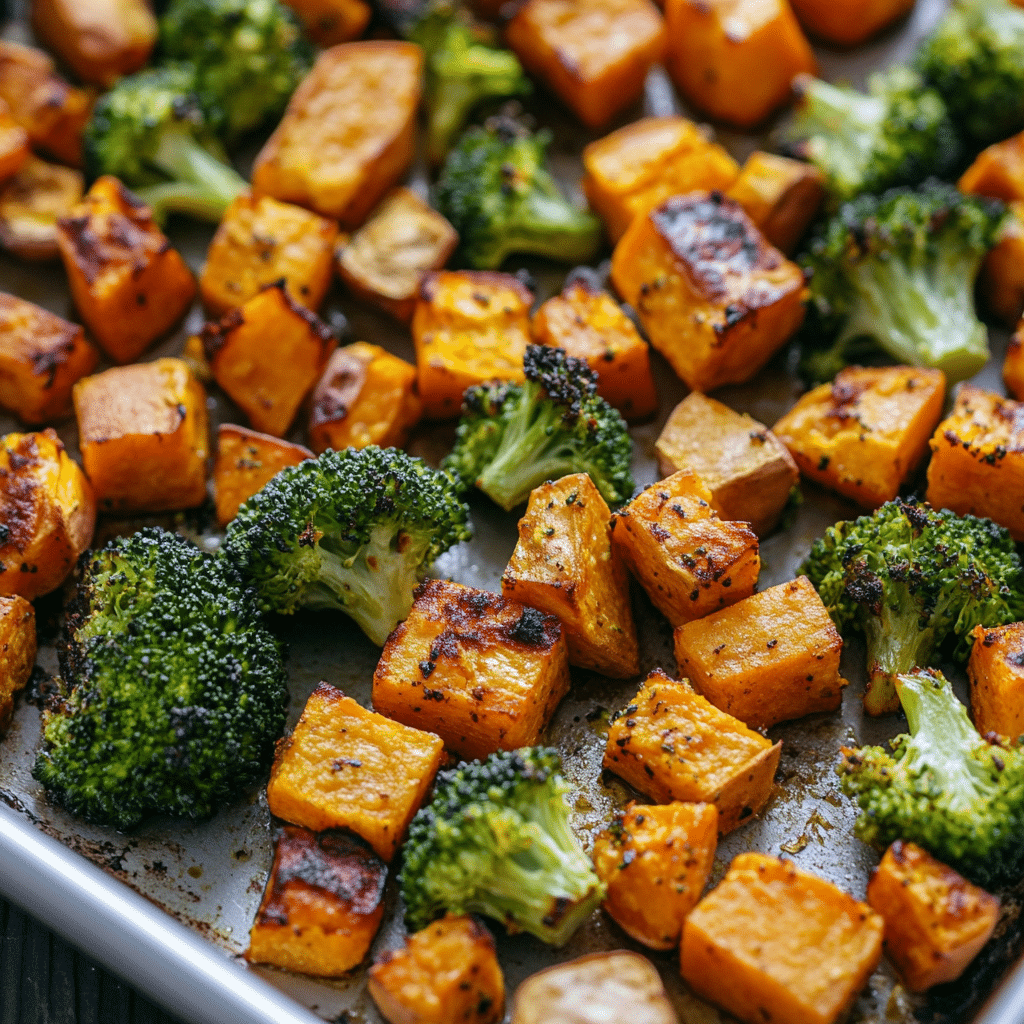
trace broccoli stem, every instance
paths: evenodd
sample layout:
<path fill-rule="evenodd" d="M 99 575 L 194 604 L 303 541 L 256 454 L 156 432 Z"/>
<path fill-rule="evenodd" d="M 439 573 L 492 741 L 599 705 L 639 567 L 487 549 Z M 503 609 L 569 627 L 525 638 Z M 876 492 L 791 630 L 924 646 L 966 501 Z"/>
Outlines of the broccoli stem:
<path fill-rule="evenodd" d="M 897 608 L 884 601 L 878 615 L 871 614 L 865 617 L 864 628 L 868 659 L 868 682 L 864 700 L 865 709 L 872 717 L 897 711 L 900 706 L 895 684 L 896 677 L 928 662 L 934 649 L 935 631 L 932 627 L 921 628 L 919 611 L 910 593 L 897 596 Z"/>

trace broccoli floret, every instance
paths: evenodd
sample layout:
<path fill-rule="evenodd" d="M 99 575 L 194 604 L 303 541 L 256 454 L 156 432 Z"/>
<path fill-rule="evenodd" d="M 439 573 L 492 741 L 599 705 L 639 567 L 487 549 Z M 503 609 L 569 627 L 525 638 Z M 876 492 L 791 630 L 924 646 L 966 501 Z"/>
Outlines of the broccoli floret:
<path fill-rule="evenodd" d="M 409 926 L 419 930 L 447 911 L 457 914 L 480 913 L 500 920 L 510 932 L 527 931 L 551 945 L 562 946 L 603 899 L 604 889 L 569 824 L 568 786 L 560 774 L 560 757 L 554 749 L 535 747 L 493 754 L 485 760 L 469 762 L 438 774 L 432 801 L 415 815 L 402 851 L 404 860 L 400 881 Z"/>
<path fill-rule="evenodd" d="M 121 79 L 97 101 L 84 133 L 85 167 L 92 178 L 106 173 L 118 177 L 152 207 L 159 221 L 171 212 L 179 212 L 217 223 L 228 205 L 248 187 L 244 179 L 225 162 L 223 151 L 212 130 L 208 114 L 198 96 L 194 71 L 189 64 L 176 64 L 142 71 Z"/>
<path fill-rule="evenodd" d="M 813 546 L 801 569 L 815 586 L 841 634 L 861 630 L 867 639 L 869 690 L 864 703 L 873 714 L 896 709 L 893 682 L 898 675 L 929 664 L 940 647 L 951 647 L 953 657 L 964 663 L 970 652 L 974 625 L 994 626 L 1024 619 L 1024 571 L 1009 532 L 987 519 L 935 510 L 923 502 L 897 500 L 883 504 L 873 514 L 833 525 Z"/>
<path fill-rule="evenodd" d="M 416 586 L 436 557 L 458 542 L 470 539 L 467 507 L 459 500 L 457 485 L 447 473 L 432 469 L 399 449 L 371 447 L 328 452 L 284 470 L 244 504 L 228 528 L 222 552 L 256 586 L 263 610 L 290 614 L 303 607 L 339 609 L 352 617 L 374 643 L 382 646 L 393 628 L 408 615 Z"/>
<path fill-rule="evenodd" d="M 77 584 L 58 647 L 60 677 L 44 711 L 41 746 L 32 773 L 61 805 L 93 822 L 128 830 L 148 815 L 157 813 L 203 819 L 262 777 L 286 720 L 287 682 L 280 645 L 262 623 L 252 590 L 243 586 L 221 560 L 205 554 L 184 538 L 160 529 L 148 529 L 81 556 L 77 572 Z"/>
<path fill-rule="evenodd" d="M 1024 749 L 1020 740 L 1005 747 L 980 737 L 947 680 L 938 672 L 921 671 L 897 676 L 896 687 L 911 731 L 894 739 L 891 753 L 880 747 L 845 749 L 838 769 L 844 791 L 857 799 L 861 812 L 854 829 L 860 839 L 884 847 L 896 839 L 913 841 L 978 884 L 989 888 L 1017 880 L 1024 871 Z"/>
<path fill-rule="evenodd" d="M 987 331 L 976 315 L 973 295 L 974 281 L 985 253 L 996 242 L 1005 218 L 1005 205 L 997 200 L 964 195 L 951 185 L 932 180 L 914 188 L 895 188 L 880 196 L 864 195 L 845 205 L 816 233 L 802 262 L 810 274 L 810 305 L 803 335 L 805 341 L 804 372 L 836 370 L 869 337 L 882 352 L 899 363 L 940 368 L 952 383 L 972 376 L 983 367 L 989 355 Z"/>
<path fill-rule="evenodd" d="M 1024 127 L 1024 10 L 1005 0 L 956 0 L 934 31 L 919 47 L 914 66 L 942 96 L 961 133 L 978 148 L 1003 139 Z"/>
<path fill-rule="evenodd" d="M 823 172 L 830 198 L 836 205 L 865 192 L 878 193 L 890 187 L 918 183 L 932 175 L 942 178 L 957 166 L 961 147 L 941 96 L 934 90 L 925 88 L 919 75 L 906 67 L 898 66 L 869 77 L 867 92 L 836 86 L 804 74 L 795 82 L 800 99 L 788 136 L 795 154 L 815 164 Z"/>
<path fill-rule="evenodd" d="M 483 28 L 472 23 L 460 8 L 449 0 L 439 0 L 418 20 L 409 33 L 409 38 L 424 48 L 426 61 L 426 105 L 428 114 L 427 155 L 431 163 L 438 164 L 444 159 L 457 135 L 463 130 L 473 109 L 484 100 L 527 95 L 533 87 L 516 56 L 510 51 L 494 47 Z"/>
<path fill-rule="evenodd" d="M 220 114 L 215 128 L 230 145 L 246 132 L 281 114 L 293 92 L 311 66 L 313 53 L 290 9 L 275 0 L 172 0 L 160 22 L 160 43 L 166 58 L 190 62 L 196 66 L 197 88 Z"/>
<path fill-rule="evenodd" d="M 460 256 L 467 265 L 480 269 L 495 269 L 512 253 L 539 255 L 570 264 L 589 263 L 601 241 L 601 223 L 589 212 L 580 211 L 568 203 L 544 165 L 545 154 L 552 137 L 546 130 L 532 134 L 510 117 L 489 118 L 484 127 L 471 127 L 460 139 L 445 161 L 435 192 L 435 205 L 460 233 Z"/>
<path fill-rule="evenodd" d="M 508 511 L 518 506 L 540 484 L 572 473 L 587 472 L 608 504 L 619 505 L 631 496 L 634 487 L 630 469 L 632 445 L 625 422 L 617 410 L 596 395 L 596 376 L 585 361 L 567 355 L 564 349 L 530 344 L 524 355 L 525 383 L 492 382 L 466 389 L 463 400 L 463 414 L 457 429 L 455 447 L 442 465 L 467 486 L 473 484 Z"/>

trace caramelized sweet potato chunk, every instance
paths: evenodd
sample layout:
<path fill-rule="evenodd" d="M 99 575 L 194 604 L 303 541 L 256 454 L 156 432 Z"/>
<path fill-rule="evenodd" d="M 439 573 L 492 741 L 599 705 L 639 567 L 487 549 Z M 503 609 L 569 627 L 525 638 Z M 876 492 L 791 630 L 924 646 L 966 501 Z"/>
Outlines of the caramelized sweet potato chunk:
<path fill-rule="evenodd" d="M 1013 739 L 1024 736 L 1024 623 L 1013 623 L 993 628 L 975 627 L 973 633 L 974 641 L 967 667 L 971 688 L 970 706 L 976 729 L 983 735 L 991 732 Z"/>
<path fill-rule="evenodd" d="M 792 7 L 804 28 L 815 37 L 839 46 L 854 46 L 867 40 L 908 13 L 914 5 L 914 0 L 804 0 L 792 0 Z"/>
<path fill-rule="evenodd" d="M 980 277 L 980 288 L 988 306 L 1004 325 L 1014 327 L 1024 312 L 1024 201 L 1017 201 L 1009 204 L 1009 216 L 997 242 L 985 256 Z M 1015 397 L 1020 398 L 1024 395 L 1015 393 Z"/>
<path fill-rule="evenodd" d="M 35 662 L 37 643 L 34 609 L 30 602 L 21 596 L 0 596 L 0 736 L 8 726 L 12 717 L 14 693 L 24 688 L 30 677 Z"/>
<path fill-rule="evenodd" d="M 958 186 L 962 192 L 1002 199 L 1008 202 L 1024 200 L 1024 131 L 983 150 L 960 178 Z"/>
<path fill-rule="evenodd" d="M 84 180 L 80 171 L 54 164 L 29 156 L 17 173 L 0 187 L 0 245 L 24 260 L 46 260 L 58 258 L 57 221 L 66 216 L 83 200 Z"/>
<path fill-rule="evenodd" d="M 317 46 L 325 48 L 357 39 L 361 36 L 369 21 L 372 12 L 370 6 L 362 0 L 286 0 L 288 6 L 297 14 L 303 25 L 306 34 Z"/>
<path fill-rule="evenodd" d="M 17 173 L 29 157 L 30 153 L 28 133 L 13 116 L 7 103 L 0 97 L 0 181 L 4 181 Z"/>

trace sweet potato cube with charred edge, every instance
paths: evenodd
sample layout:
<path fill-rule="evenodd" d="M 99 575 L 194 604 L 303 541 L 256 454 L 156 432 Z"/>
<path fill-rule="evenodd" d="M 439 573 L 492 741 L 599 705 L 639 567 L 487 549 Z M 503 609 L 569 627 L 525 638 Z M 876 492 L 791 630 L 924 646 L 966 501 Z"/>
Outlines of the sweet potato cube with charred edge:
<path fill-rule="evenodd" d="M 675 650 L 680 674 L 688 677 L 695 689 L 717 706 L 757 730 L 816 712 L 832 711 L 840 707 L 845 680 L 838 674 L 842 640 L 816 590 L 804 576 L 765 590 L 696 623 L 686 623 L 675 629 Z"/>
<path fill-rule="evenodd" d="M 275 840 L 273 863 L 264 896 L 252 928 L 246 960 L 315 976 L 337 977 L 357 966 L 366 956 L 383 917 L 387 867 L 363 842 L 338 829 L 318 833 L 286 824 Z"/>
<path fill-rule="evenodd" d="M 284 468 L 314 457 L 313 453 L 304 447 L 236 425 L 220 424 L 217 433 L 217 449 L 213 473 L 217 521 L 223 527 L 233 519 L 242 503 L 259 491 L 273 477 Z"/>
<path fill-rule="evenodd" d="M 29 157 L 30 153 L 28 133 L 14 118 L 6 102 L 0 97 L 0 182 L 15 175 Z"/>
<path fill-rule="evenodd" d="M 0 292 L 0 405 L 12 411 L 24 422 L 35 425 L 70 414 L 72 387 L 77 380 L 93 371 L 98 360 L 98 352 L 85 338 L 82 328 L 22 299 Z"/>
<path fill-rule="evenodd" d="M 652 345 L 666 357 L 675 371 L 692 390 L 707 391 L 724 384 L 741 383 L 752 378 L 797 329 L 803 320 L 803 271 L 766 242 L 739 205 L 717 193 L 694 193 L 671 198 L 647 214 L 637 216 L 614 250 L 610 277 L 622 298 L 636 308 Z"/>
<path fill-rule="evenodd" d="M 593 856 L 596 872 L 608 889 L 603 906 L 630 937 L 654 949 L 670 949 L 678 945 L 684 919 L 697 903 L 711 873 L 717 844 L 718 812 L 714 804 L 673 802 L 665 805 L 640 805 L 632 801 L 624 811 L 618 811 L 610 828 L 600 833 L 595 840 Z"/>
<path fill-rule="evenodd" d="M 665 15 L 669 39 L 667 69 L 685 99 L 712 117 L 742 128 L 754 127 L 790 98 L 792 78 L 802 72 L 814 74 L 818 68 L 811 48 L 786 0 L 665 0 Z"/>
<path fill-rule="evenodd" d="M 423 202 L 416 194 L 405 188 L 398 188 L 387 194 L 361 228 L 337 247 L 337 267 L 341 279 L 355 296 L 381 308 L 402 322 L 408 323 L 412 318 L 421 282 L 425 273 L 444 267 L 458 243 L 458 235 L 446 218 Z"/>
<path fill-rule="evenodd" d="M 683 930 L 681 967 L 684 980 L 699 994 L 748 1024 L 777 1021 L 789 1024 L 832 1024 L 839 1019 L 866 983 L 881 957 L 883 919 L 869 907 L 824 880 L 797 869 L 792 863 L 759 853 L 744 853 L 733 860 L 724 879 L 687 917 Z"/>
<path fill-rule="evenodd" d="M 898 840 L 889 847 L 867 885 L 867 903 L 884 918 L 885 948 L 908 988 L 916 992 L 958 979 L 991 936 L 999 918 L 1000 903 L 997 898 L 976 886 L 914 844 Z"/>
<path fill-rule="evenodd" d="M 8 727 L 13 713 L 13 694 L 25 686 L 31 674 L 35 661 L 37 645 L 34 609 L 30 602 L 21 596 L 0 597 L 0 735 Z M 0 574 L 0 584 L 3 578 Z"/>
<path fill-rule="evenodd" d="M 49 427 L 40 433 L 8 434 L 0 443 L 0 595 L 20 595 L 30 600 L 56 589 L 70 573 L 79 556 L 91 544 L 96 517 L 96 505 L 92 487 L 79 466 L 70 457 L 54 431 Z"/>
<path fill-rule="evenodd" d="M 831 384 L 822 385 L 804 394 L 773 428 L 775 434 L 789 450 L 803 475 L 849 498 L 869 511 L 894 498 L 926 456 L 930 437 L 942 415 L 946 389 L 945 375 L 939 370 L 904 366 L 867 368 L 854 366 L 843 369 Z"/>
<path fill-rule="evenodd" d="M 611 545 L 610 510 L 587 473 L 570 475 L 533 489 L 525 515 L 518 524 L 519 540 L 501 580 L 503 596 L 556 616 L 562 623 L 567 638 L 570 664 L 616 678 L 635 676 L 640 671 L 637 634 L 631 607 L 629 581 L 623 561 Z"/>
<path fill-rule="evenodd" d="M 656 484 L 650 485 L 616 513 L 612 521 L 613 545 L 658 608 L 674 626 L 700 618 L 743 599 L 754 593 L 760 568 L 757 537 L 747 523 L 721 521 L 711 507 L 711 493 L 697 475 L 685 469 Z"/>
<path fill-rule="evenodd" d="M 971 686 L 970 708 L 976 729 L 983 736 L 990 732 L 1012 739 L 1024 736 L 1024 623 L 1013 623 L 993 628 L 975 627 L 973 633 L 974 642 L 967 668 Z"/>
<path fill-rule="evenodd" d="M 100 511 L 120 513 L 178 510 L 201 505 L 206 497 L 206 463 L 209 452 L 208 421 L 205 391 L 181 359 L 162 358 L 150 363 L 114 368 L 77 382 L 73 392 L 84 469 L 92 483 Z"/>
<path fill-rule="evenodd" d="M 372 13 L 370 6 L 362 0 L 286 0 L 288 6 L 297 14 L 303 25 L 306 35 L 319 47 L 326 48 L 357 39 L 361 36 L 369 21 Z"/>
<path fill-rule="evenodd" d="M 254 429 L 279 437 L 284 435 L 292 423 L 300 406 L 319 378 L 336 343 L 334 333 L 316 315 L 295 301 L 283 285 L 277 284 L 268 287 L 217 322 L 206 323 L 201 334 L 204 350 L 213 377 L 230 398 L 244 411 Z"/>
<path fill-rule="evenodd" d="M 985 256 L 980 277 L 980 289 L 988 306 L 1004 325 L 1014 328 L 1024 311 L 1024 201 L 1009 203 L 1009 215 L 998 240 Z M 1013 392 L 1016 398 L 1024 397 L 1024 392 Z"/>
<path fill-rule="evenodd" d="M 792 6 L 802 26 L 813 36 L 838 46 L 854 46 L 867 40 L 895 21 L 904 16 L 914 5 L 914 0 L 830 0 L 792 0 Z"/>
<path fill-rule="evenodd" d="M 310 696 L 292 734 L 279 742 L 266 794 L 271 813 L 294 824 L 320 831 L 330 828 L 346 828 L 364 838 L 385 861 L 391 860 L 438 769 L 444 751 L 440 737 L 399 723 L 364 708 L 330 684 L 322 681 Z"/>
<path fill-rule="evenodd" d="M 781 753 L 781 742 L 775 744 L 737 719 L 717 709 L 685 681 L 674 681 L 658 668 L 648 676 L 634 700 L 622 711 L 614 714 L 609 728 L 603 765 L 658 803 L 677 801 L 713 803 L 718 811 L 718 832 L 724 835 L 762 809 L 769 797 Z"/>
<path fill-rule="evenodd" d="M 373 679 L 373 705 L 379 712 L 397 721 L 440 735 L 446 747 L 467 759 L 483 758 L 491 753 L 535 744 L 570 684 L 568 646 L 558 618 L 487 592 L 451 582 L 429 579 L 419 586 L 409 617 L 395 628 L 385 645 Z"/>
<path fill-rule="evenodd" d="M 80 205 L 58 223 L 58 243 L 77 311 L 102 350 L 116 363 L 132 362 L 182 318 L 195 296 L 196 286 L 191 271 L 154 222 L 151 211 L 116 178 L 105 175 L 96 180 Z"/>
<path fill-rule="evenodd" d="M 321 53 L 314 66 L 296 90 L 279 125 L 256 158 L 252 174 L 252 192 L 307 207 L 324 216 L 337 219 L 345 229 L 358 227 L 385 193 L 402 177 L 414 157 L 416 116 L 422 90 L 423 52 L 419 46 L 401 41 L 379 40 L 341 44 Z"/>
<path fill-rule="evenodd" d="M 646 419 L 657 410 L 658 398 L 650 366 L 648 345 L 640 336 L 635 326 L 609 294 L 581 279 L 576 279 L 567 284 L 560 295 L 551 298 L 541 305 L 532 318 L 533 339 L 538 343 L 565 349 L 570 356 L 585 360 L 597 376 L 597 394 L 630 420 Z"/>
<path fill-rule="evenodd" d="M 391 1024 L 496 1024 L 504 1017 L 504 979 L 496 954 L 494 939 L 486 928 L 473 917 L 448 915 L 407 938 L 403 948 L 382 951 L 368 973 L 368 990 L 382 1016 Z"/>
<path fill-rule="evenodd" d="M 1019 400 L 1024 398 L 1024 320 L 1009 341 L 1003 367 L 1003 378 L 1008 390 L 1013 397 Z"/>
<path fill-rule="evenodd" d="M 58 259 L 57 224 L 59 218 L 69 215 L 72 209 L 81 202 L 84 192 L 84 180 L 81 172 L 29 156 L 16 174 L 0 186 L 0 245 L 26 261 Z"/>
<path fill-rule="evenodd" d="M 439 419 L 457 416 L 461 409 L 463 392 L 469 387 L 493 379 L 524 381 L 522 358 L 530 339 L 529 311 L 533 300 L 531 291 L 513 275 L 484 271 L 441 271 L 426 274 L 423 279 L 411 326 L 416 352 L 420 393 L 426 416 Z"/>
<path fill-rule="evenodd" d="M 282 282 L 295 302 L 316 312 L 322 303 L 333 277 L 333 247 L 338 231 L 336 222 L 291 204 L 280 202 L 267 196 L 257 199 L 248 194 L 239 197 L 228 207 L 210 244 L 199 282 L 200 291 L 205 308 L 213 315 L 220 316 L 248 301 L 269 285 Z"/>
<path fill-rule="evenodd" d="M 980 153 L 958 182 L 958 188 L 965 193 L 998 198 L 1008 202 L 1024 200 L 1024 132 L 988 147 Z"/>
<path fill-rule="evenodd" d="M 528 72 L 543 81 L 588 127 L 599 128 L 641 96 L 649 68 L 662 60 L 666 45 L 665 28 L 661 14 L 650 0 L 527 0 L 506 26 L 506 41 Z"/>
<path fill-rule="evenodd" d="M 382 447 L 403 447 L 422 412 L 415 367 L 379 346 L 358 342 L 334 351 L 312 395 L 309 428 L 310 445 L 319 454 L 330 448 L 341 451 L 348 447 L 362 448 L 372 444 Z"/>
<path fill-rule="evenodd" d="M 711 493 L 710 504 L 722 520 L 747 522 L 758 536 L 765 536 L 774 528 L 794 486 L 799 483 L 799 471 L 789 452 L 773 433 L 746 413 L 740 414 L 727 406 L 698 392 L 691 392 L 671 413 L 655 445 L 659 470 L 665 478 L 685 469 L 693 471 Z"/>
<path fill-rule="evenodd" d="M 960 515 L 967 514 L 990 518 L 1008 529 L 1016 541 L 1024 541 L 1024 507 L 1021 496 L 1024 491 L 1024 404 L 966 384 L 960 387 L 952 413 L 939 424 L 930 442 L 932 454 L 928 468 L 926 500 L 937 509 L 947 508 Z"/>

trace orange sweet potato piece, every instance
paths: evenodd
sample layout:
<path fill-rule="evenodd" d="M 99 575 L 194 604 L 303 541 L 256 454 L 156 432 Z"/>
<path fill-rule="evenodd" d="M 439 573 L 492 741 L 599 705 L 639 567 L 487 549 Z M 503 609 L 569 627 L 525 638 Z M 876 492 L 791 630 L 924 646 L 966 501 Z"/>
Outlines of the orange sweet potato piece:
<path fill-rule="evenodd" d="M 1002 199 L 1008 202 L 1024 200 L 1024 131 L 983 150 L 960 178 L 958 186 L 962 192 Z"/>
<path fill-rule="evenodd" d="M 914 0 L 804 0 L 791 0 L 794 11 L 801 24 L 810 34 L 827 42 L 841 46 L 854 46 L 867 40 L 908 13 L 914 7 Z"/>
<path fill-rule="evenodd" d="M 1003 365 L 1003 380 L 1012 397 L 1018 400 L 1024 399 L 1024 326 L 1018 326 L 1017 330 L 1009 341 Z"/>
<path fill-rule="evenodd" d="M 28 133 L 14 118 L 6 102 L 0 97 L 0 181 L 4 181 L 17 173 L 29 157 L 30 153 Z"/>
<path fill-rule="evenodd" d="M 33 607 L 29 601 L 18 595 L 0 597 L 0 736 L 8 726 L 12 717 L 14 693 L 24 688 L 30 677 L 35 662 L 37 646 L 35 615 Z"/>
<path fill-rule="evenodd" d="M 982 735 L 992 732 L 1013 739 L 1024 735 L 1024 623 L 1013 623 L 993 628 L 976 626 L 973 632 L 974 641 L 967 667 L 971 688 L 971 711 L 975 726 Z"/>
<path fill-rule="evenodd" d="M 370 6 L 362 0 L 286 0 L 288 6 L 296 13 L 303 24 L 306 34 L 317 46 L 325 48 L 357 39 L 361 36 L 369 21 L 372 12 Z"/>
<path fill-rule="evenodd" d="M 84 191 L 84 179 L 80 171 L 43 161 L 30 155 L 16 174 L 0 186 L 0 245 L 24 260 L 46 260 L 59 258 L 56 223 L 82 201 Z"/>
<path fill-rule="evenodd" d="M 1014 328 L 1024 311 L 1024 200 L 1009 203 L 1009 215 L 998 240 L 985 256 L 980 276 L 980 288 L 988 306 L 1004 325 Z"/>

